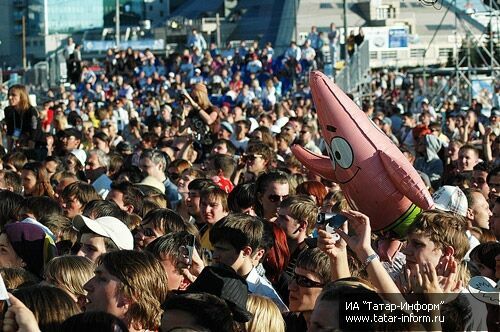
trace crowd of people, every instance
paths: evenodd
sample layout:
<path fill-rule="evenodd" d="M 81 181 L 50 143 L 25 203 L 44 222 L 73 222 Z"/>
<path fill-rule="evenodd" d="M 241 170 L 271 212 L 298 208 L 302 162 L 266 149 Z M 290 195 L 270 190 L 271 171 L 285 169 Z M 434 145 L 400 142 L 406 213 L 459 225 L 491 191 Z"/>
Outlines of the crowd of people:
<path fill-rule="evenodd" d="M 73 88 L 50 88 L 40 106 L 31 105 L 26 86 L 10 86 L 3 124 L 4 148 L 0 149 L 0 273 L 10 294 L 4 305 L 3 331 L 311 331 L 410 330 L 499 331 L 499 306 L 485 304 L 466 294 L 470 276 L 484 276 L 496 282 L 500 279 L 500 88 L 492 98 L 491 116 L 484 117 L 479 101 L 466 105 L 447 95 L 440 110 L 435 110 L 414 80 L 396 79 L 393 72 L 373 72 L 372 99 L 362 100 L 360 107 L 415 166 L 435 200 L 435 210 L 421 212 L 404 239 L 392 239 L 372 234 L 369 217 L 351 208 L 339 185 L 305 169 L 290 151 L 294 143 L 320 154 L 328 154 L 319 131 L 316 111 L 305 75 L 315 66 L 306 48 L 319 48 L 313 29 L 301 52 L 294 41 L 282 56 L 275 55 L 271 44 L 240 45 L 227 55 L 195 31 L 185 50 L 162 59 L 148 50 L 109 50 L 99 73 L 84 63 Z M 349 220 L 332 234 L 321 222 L 332 213 L 342 214 Z M 390 320 L 347 321 L 370 313 Z M 414 311 L 415 298 L 433 310 Z M 374 311 L 373 305 L 396 304 L 390 310 Z M 398 244 L 395 254 L 388 257 L 387 247 Z M 362 308 L 345 312 L 354 303 Z"/>

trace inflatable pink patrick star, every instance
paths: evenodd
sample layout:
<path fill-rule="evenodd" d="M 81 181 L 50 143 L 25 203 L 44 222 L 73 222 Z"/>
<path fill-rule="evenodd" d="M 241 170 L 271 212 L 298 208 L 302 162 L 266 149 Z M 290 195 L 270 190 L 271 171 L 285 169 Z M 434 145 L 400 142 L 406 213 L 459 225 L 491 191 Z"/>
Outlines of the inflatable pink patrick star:
<path fill-rule="evenodd" d="M 310 83 L 313 99 L 317 111 L 321 134 L 326 143 L 329 156 L 317 155 L 295 144 L 292 149 L 293 153 L 307 168 L 340 185 L 351 207 L 367 215 L 371 221 L 371 226 L 374 231 L 392 238 L 401 238 L 405 236 L 408 228 L 422 209 L 427 210 L 433 207 L 432 197 L 418 174 L 398 148 L 358 107 L 349 97 L 326 76 L 320 72 L 315 71 L 310 74 Z"/>

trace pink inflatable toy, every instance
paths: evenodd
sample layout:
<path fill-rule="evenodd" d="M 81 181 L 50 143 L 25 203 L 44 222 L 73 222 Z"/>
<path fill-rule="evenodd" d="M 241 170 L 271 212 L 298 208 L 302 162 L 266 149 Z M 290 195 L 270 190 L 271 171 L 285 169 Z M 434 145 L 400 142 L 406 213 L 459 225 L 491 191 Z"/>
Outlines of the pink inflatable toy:
<path fill-rule="evenodd" d="M 317 111 L 320 129 L 330 157 L 315 154 L 297 145 L 292 147 L 293 153 L 307 168 L 340 185 L 351 207 L 365 214 L 370 218 L 373 231 L 392 238 L 401 238 L 405 236 L 408 228 L 422 209 L 426 210 L 433 208 L 433 201 L 431 196 L 417 172 L 395 145 L 358 107 L 349 97 L 326 76 L 320 72 L 316 71 L 310 74 L 310 83 L 314 103 Z"/>

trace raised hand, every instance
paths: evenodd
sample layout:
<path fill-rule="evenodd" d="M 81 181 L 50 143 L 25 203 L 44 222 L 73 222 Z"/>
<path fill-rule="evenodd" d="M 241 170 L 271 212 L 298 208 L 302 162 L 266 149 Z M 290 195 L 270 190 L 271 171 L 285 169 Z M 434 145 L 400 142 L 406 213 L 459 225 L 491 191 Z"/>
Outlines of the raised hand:
<path fill-rule="evenodd" d="M 341 238 L 340 240 L 336 239 L 334 235 L 324 230 L 320 229 L 318 232 L 318 247 L 329 256 L 334 259 L 337 259 L 341 255 L 346 255 L 347 251 L 347 244 L 345 240 Z M 348 233 L 347 222 L 342 225 L 341 230 L 346 234 Z"/>
<path fill-rule="evenodd" d="M 371 245 L 371 230 L 369 217 L 362 213 L 357 211 L 350 210 L 342 213 L 349 218 L 349 225 L 353 231 L 354 230 L 355 234 L 351 236 L 339 229 L 338 234 L 345 240 L 347 244 L 356 254 L 359 259 L 363 261 L 370 255 L 375 252 L 374 251 Z"/>
<path fill-rule="evenodd" d="M 416 264 L 411 266 L 409 270 L 410 272 L 410 276 L 409 278 L 412 290 L 417 293 L 429 294 L 434 294 L 443 293 L 443 290 L 440 284 L 435 268 L 430 263 L 426 262 L 427 263 Z"/>
<path fill-rule="evenodd" d="M 203 261 L 199 255 L 196 249 L 197 248 L 193 248 L 193 252 L 192 256 L 191 265 L 187 266 L 187 267 L 182 269 L 183 274 L 191 283 L 194 282 L 201 272 L 205 266 Z"/>

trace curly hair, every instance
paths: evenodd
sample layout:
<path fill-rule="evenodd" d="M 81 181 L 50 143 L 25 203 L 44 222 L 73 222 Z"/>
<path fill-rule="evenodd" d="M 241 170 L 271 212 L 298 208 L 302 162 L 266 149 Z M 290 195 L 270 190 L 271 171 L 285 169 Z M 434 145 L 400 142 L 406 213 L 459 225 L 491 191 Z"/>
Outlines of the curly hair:
<path fill-rule="evenodd" d="M 469 249 L 469 243 L 465 233 L 467 229 L 467 221 L 462 217 L 448 212 L 438 211 L 423 211 L 415 220 L 415 221 L 409 229 L 407 233 L 421 234 L 430 238 L 437 248 L 442 249 L 447 246 L 453 247 L 455 251 L 454 256 L 458 261 L 462 260 Z"/>

